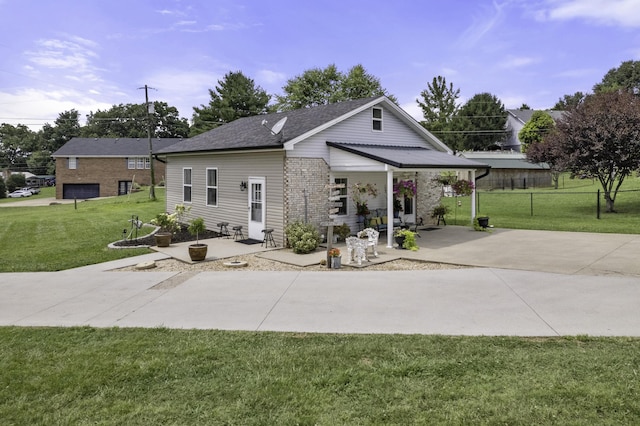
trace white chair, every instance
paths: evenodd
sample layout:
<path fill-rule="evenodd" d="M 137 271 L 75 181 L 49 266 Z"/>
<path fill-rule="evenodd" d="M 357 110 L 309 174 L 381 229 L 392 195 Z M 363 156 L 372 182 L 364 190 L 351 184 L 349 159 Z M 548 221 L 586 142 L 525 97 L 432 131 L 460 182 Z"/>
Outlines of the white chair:
<path fill-rule="evenodd" d="M 347 260 L 346 264 L 350 264 L 352 260 L 356 260 L 359 266 L 362 264 L 362 260 L 367 260 L 367 240 L 356 237 L 347 237 L 345 241 L 347 248 Z"/>
<path fill-rule="evenodd" d="M 366 240 L 365 252 L 371 247 L 373 252 L 373 257 L 378 257 L 377 248 L 378 241 L 379 237 L 379 232 L 372 228 L 365 228 L 365 229 L 357 233 L 357 236 L 363 240 L 366 236 Z"/>

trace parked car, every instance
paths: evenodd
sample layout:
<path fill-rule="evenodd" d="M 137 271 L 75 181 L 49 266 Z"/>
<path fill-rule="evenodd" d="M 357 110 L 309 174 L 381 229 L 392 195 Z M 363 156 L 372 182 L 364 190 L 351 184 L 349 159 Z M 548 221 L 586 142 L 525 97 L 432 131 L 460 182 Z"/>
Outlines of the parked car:
<path fill-rule="evenodd" d="M 22 190 L 26 190 L 31 192 L 33 195 L 38 194 L 41 192 L 40 188 L 36 187 L 24 187 L 26 188 L 22 188 Z"/>
<path fill-rule="evenodd" d="M 29 197 L 33 195 L 31 191 L 22 189 L 20 189 L 12 192 L 8 194 L 9 199 L 10 198 L 14 198 Z"/>

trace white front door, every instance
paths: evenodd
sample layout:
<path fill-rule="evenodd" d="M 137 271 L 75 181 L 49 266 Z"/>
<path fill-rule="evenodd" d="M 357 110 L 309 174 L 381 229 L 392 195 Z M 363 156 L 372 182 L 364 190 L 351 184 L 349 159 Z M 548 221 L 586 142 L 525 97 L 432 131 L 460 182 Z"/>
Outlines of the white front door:
<path fill-rule="evenodd" d="M 263 239 L 263 235 L 262 230 L 265 229 L 266 205 L 266 191 L 265 178 L 255 178 L 249 177 L 249 184 L 248 198 L 249 208 L 249 216 L 248 221 L 249 225 L 248 230 L 248 238 L 259 240 Z"/>

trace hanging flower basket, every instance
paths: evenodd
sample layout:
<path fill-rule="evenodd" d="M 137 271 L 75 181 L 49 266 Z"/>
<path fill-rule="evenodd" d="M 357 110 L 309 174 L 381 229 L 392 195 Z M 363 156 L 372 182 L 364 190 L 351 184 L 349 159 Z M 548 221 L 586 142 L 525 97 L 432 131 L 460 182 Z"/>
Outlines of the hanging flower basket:
<path fill-rule="evenodd" d="M 462 179 L 455 182 L 451 185 L 455 195 L 462 196 L 468 196 L 472 194 L 474 187 L 474 185 L 472 181 Z"/>
<path fill-rule="evenodd" d="M 394 186 L 393 191 L 396 196 L 412 198 L 416 195 L 417 192 L 416 183 L 410 180 L 399 180 Z"/>

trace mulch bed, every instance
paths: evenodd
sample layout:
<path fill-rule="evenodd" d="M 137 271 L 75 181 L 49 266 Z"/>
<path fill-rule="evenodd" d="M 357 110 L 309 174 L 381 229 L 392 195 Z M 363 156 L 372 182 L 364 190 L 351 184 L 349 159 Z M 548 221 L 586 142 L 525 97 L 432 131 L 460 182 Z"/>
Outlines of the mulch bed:
<path fill-rule="evenodd" d="M 152 235 L 147 236 L 136 239 L 129 239 L 116 242 L 112 245 L 120 247 L 130 247 L 143 245 L 154 246 L 156 245 L 154 236 Z M 174 233 L 172 237 L 172 243 L 180 243 L 184 242 L 195 241 L 197 238 L 189 233 L 185 227 Z M 218 232 L 208 230 L 199 234 L 199 239 L 206 239 L 218 237 Z"/>

